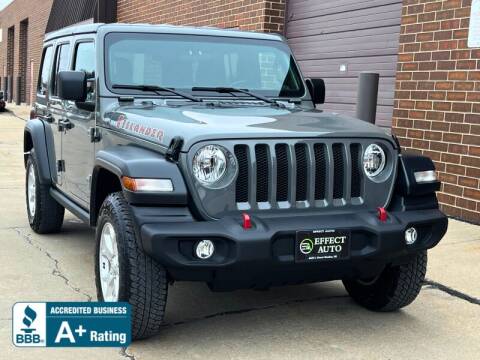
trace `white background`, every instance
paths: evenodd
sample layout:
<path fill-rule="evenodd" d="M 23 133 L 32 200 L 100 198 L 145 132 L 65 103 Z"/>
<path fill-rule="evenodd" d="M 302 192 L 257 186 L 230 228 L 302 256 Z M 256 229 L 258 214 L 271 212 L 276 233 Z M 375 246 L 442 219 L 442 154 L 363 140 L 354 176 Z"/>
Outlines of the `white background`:
<path fill-rule="evenodd" d="M 46 347 L 46 303 L 16 303 L 13 308 L 13 336 L 12 340 L 14 345 L 24 347 Z M 25 317 L 24 311 L 27 306 L 29 306 L 36 312 L 37 316 L 33 322 L 30 328 L 37 330 L 31 333 L 40 335 L 40 340 L 44 340 L 37 344 L 16 344 L 16 334 L 20 333 L 23 334 L 25 333 L 20 329 L 27 328 L 23 322 L 23 318 Z"/>

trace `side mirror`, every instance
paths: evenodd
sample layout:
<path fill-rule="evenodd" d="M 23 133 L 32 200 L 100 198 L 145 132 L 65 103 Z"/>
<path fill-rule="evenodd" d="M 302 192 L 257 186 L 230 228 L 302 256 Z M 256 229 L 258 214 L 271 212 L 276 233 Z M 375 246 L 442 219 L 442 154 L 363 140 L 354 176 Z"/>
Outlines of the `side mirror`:
<path fill-rule="evenodd" d="M 313 103 L 316 105 L 319 104 L 324 104 L 325 102 L 325 98 L 326 90 L 325 83 L 323 79 L 314 79 L 308 78 L 310 79 L 306 79 L 306 83 L 311 95 Z"/>
<path fill-rule="evenodd" d="M 60 71 L 58 74 L 57 84 L 59 97 L 64 100 L 83 102 L 86 100 L 87 94 L 87 80 L 85 72 L 81 71 Z"/>

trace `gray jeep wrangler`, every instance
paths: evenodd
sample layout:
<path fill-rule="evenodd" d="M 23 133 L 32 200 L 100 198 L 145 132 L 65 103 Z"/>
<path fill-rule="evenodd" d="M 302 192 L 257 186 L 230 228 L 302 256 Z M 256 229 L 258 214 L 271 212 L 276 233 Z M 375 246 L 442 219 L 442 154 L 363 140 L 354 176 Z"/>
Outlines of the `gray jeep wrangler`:
<path fill-rule="evenodd" d="M 35 104 L 24 132 L 27 210 L 32 230 L 42 234 L 60 231 L 66 209 L 96 229 L 96 283 L 99 301 L 127 301 L 133 306 L 132 333 L 135 340 L 158 333 L 164 316 L 168 285 L 176 281 L 202 281 L 218 292 L 243 288 L 265 289 L 272 286 L 342 279 L 348 293 L 362 306 L 375 311 L 392 311 L 408 305 L 417 297 L 426 273 L 427 249 L 434 247 L 447 231 L 447 219 L 439 210 L 435 192 L 440 188 L 432 161 L 422 156 L 402 154 L 397 140 L 382 129 L 354 118 L 317 110 L 314 105 L 324 103 L 325 89 L 322 79 L 304 79 L 287 44 L 280 36 L 227 30 L 142 25 L 90 24 L 67 28 L 46 36 Z"/>

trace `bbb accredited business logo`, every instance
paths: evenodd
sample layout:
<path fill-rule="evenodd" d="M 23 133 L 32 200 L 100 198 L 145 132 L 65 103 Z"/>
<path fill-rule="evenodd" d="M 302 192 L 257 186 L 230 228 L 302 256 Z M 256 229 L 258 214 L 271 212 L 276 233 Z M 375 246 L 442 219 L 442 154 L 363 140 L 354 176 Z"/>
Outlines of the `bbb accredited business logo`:
<path fill-rule="evenodd" d="M 14 345 L 21 347 L 46 347 L 46 303 L 15 303 L 13 310 L 13 339 Z"/>
<path fill-rule="evenodd" d="M 20 347 L 121 347 L 128 346 L 131 341 L 131 306 L 127 303 L 99 303 L 77 302 L 53 302 L 41 303 L 33 302 L 29 303 L 16 303 L 13 308 L 13 320 L 12 339 L 15 346 Z"/>

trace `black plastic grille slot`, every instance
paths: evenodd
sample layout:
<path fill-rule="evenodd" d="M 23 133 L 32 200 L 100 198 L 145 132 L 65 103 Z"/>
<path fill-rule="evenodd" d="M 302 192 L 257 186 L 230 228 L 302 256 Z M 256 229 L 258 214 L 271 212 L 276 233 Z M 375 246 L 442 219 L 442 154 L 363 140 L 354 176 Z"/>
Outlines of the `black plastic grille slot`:
<path fill-rule="evenodd" d="M 306 144 L 295 144 L 296 169 L 296 201 L 305 201 L 307 198 L 307 185 L 308 169 L 306 148 Z"/>
<path fill-rule="evenodd" d="M 362 174 L 360 166 L 361 162 L 361 158 L 360 157 L 361 153 L 360 148 L 360 144 L 351 144 L 350 148 L 351 160 L 351 197 L 361 197 L 362 179 Z"/>
<path fill-rule="evenodd" d="M 315 200 L 324 200 L 326 197 L 326 185 L 328 176 L 327 171 L 327 164 L 326 149 L 324 144 L 314 144 L 315 164 Z"/>
<path fill-rule="evenodd" d="M 345 156 L 343 146 L 342 144 L 333 144 L 332 148 L 333 154 L 334 169 L 333 180 L 333 199 L 342 199 L 344 196 L 344 168 Z"/>
<path fill-rule="evenodd" d="M 257 180 L 256 184 L 257 188 L 257 197 L 256 202 L 268 202 L 268 196 L 270 179 L 269 175 L 268 156 L 268 150 L 267 145 L 262 144 L 255 146 L 256 165 L 257 171 Z"/>
<path fill-rule="evenodd" d="M 275 147 L 276 158 L 277 168 L 276 174 L 277 178 L 277 186 L 276 201 L 288 201 L 289 183 L 289 169 L 288 152 L 288 148 L 286 144 L 277 144 Z"/>
<path fill-rule="evenodd" d="M 248 153 L 248 149 L 246 145 L 235 145 L 234 152 L 237 159 L 239 171 L 238 176 L 236 183 L 236 202 L 248 202 L 248 194 L 249 186 L 248 188 L 249 170 Z"/>

